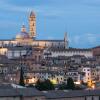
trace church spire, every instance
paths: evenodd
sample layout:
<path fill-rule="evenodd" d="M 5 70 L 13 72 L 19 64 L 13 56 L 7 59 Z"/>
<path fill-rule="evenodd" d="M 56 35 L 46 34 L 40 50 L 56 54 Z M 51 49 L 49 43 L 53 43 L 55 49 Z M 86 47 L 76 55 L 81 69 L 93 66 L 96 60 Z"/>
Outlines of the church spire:
<path fill-rule="evenodd" d="M 67 32 L 65 32 L 64 37 L 64 41 L 67 41 Z"/>
<path fill-rule="evenodd" d="M 65 32 L 64 37 L 64 45 L 65 49 L 68 48 L 68 41 L 67 32 Z"/>

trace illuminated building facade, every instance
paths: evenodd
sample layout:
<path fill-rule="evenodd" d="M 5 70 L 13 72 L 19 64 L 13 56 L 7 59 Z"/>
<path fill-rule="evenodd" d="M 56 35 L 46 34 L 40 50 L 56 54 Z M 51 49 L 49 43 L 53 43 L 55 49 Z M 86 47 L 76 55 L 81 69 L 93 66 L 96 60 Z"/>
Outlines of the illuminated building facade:
<path fill-rule="evenodd" d="M 25 25 L 22 26 L 21 31 L 21 32 L 17 34 L 15 39 L 11 40 L 4 40 L 0 41 L 0 46 L 3 47 L 11 46 L 26 45 L 37 46 L 44 47 L 57 46 L 61 46 L 65 48 L 66 47 L 68 47 L 68 41 L 66 39 L 67 39 L 67 34 L 65 35 L 66 37 L 63 38 L 65 39 L 60 40 L 36 40 L 36 35 L 37 37 L 36 30 L 36 16 L 34 12 L 31 12 L 29 18 L 29 32 L 26 31 Z"/>

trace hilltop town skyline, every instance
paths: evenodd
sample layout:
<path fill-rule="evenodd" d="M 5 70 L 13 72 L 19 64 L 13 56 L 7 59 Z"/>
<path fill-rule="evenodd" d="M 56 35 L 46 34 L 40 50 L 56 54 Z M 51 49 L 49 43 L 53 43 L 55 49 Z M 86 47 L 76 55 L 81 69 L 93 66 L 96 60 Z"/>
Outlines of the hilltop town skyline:
<path fill-rule="evenodd" d="M 68 0 L 67 1 L 63 0 L 62 1 L 52 0 L 45 0 L 42 2 L 41 2 L 38 0 L 28 1 L 27 3 L 27 0 L 23 1 L 18 0 L 17 2 L 12 0 L 2 0 L 4 1 L 0 1 L 1 9 L 0 8 L 1 13 L 0 14 L 0 28 L 1 32 L 0 35 L 0 39 L 10 39 L 15 38 L 16 34 L 20 32 L 20 28 L 24 22 L 25 26 L 26 25 L 28 32 L 28 18 L 30 11 L 34 11 L 36 15 L 36 19 L 37 39 L 63 39 L 65 31 L 66 33 L 67 31 L 69 42 L 69 46 L 71 47 L 84 48 L 88 48 L 93 47 L 99 45 L 100 41 L 100 31 L 99 26 L 100 28 L 99 11 L 100 7 L 95 5 L 99 5 L 100 3 L 100 1 L 96 0 L 96 2 L 92 0 L 91 2 L 84 0 L 84 2 L 82 1 L 77 0 L 73 2 Z M 24 1 L 24 5 L 23 3 Z"/>
<path fill-rule="evenodd" d="M 0 100 L 42 100 L 96 100 L 100 100 L 100 41 L 100 0 L 0 0 Z"/>

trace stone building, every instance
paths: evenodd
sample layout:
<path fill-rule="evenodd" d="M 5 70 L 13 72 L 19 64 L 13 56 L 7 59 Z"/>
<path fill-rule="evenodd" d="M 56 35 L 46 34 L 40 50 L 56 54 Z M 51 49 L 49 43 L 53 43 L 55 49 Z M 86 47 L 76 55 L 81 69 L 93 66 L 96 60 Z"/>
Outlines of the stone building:
<path fill-rule="evenodd" d="M 93 55 L 96 59 L 99 64 L 100 64 L 100 46 L 96 46 L 98 47 L 95 47 L 91 50 L 93 51 Z"/>
<path fill-rule="evenodd" d="M 36 39 L 37 35 L 36 30 L 36 16 L 34 12 L 31 12 L 29 18 L 29 31 L 28 33 L 24 24 L 21 28 L 21 32 L 20 32 L 17 34 L 15 39 L 7 40 L 0 40 L 0 47 L 4 47 L 2 48 L 6 47 L 21 46 L 25 45 L 38 46 L 42 48 L 54 46 L 58 46 L 56 47 L 62 46 L 64 48 L 68 48 L 68 43 L 67 36 L 65 33 L 64 39 L 60 40 L 38 40 Z M 6 49 L 5 51 L 7 52 Z"/>
<path fill-rule="evenodd" d="M 52 71 L 48 70 L 50 71 L 33 71 L 29 72 L 31 71 L 25 73 L 26 80 L 26 84 L 35 84 L 36 83 L 38 79 L 43 80 L 48 79 L 54 84 L 62 84 L 64 81 L 64 73 L 61 73 L 56 71 Z"/>
<path fill-rule="evenodd" d="M 64 56 L 68 57 L 77 55 L 76 56 L 78 55 L 83 56 L 84 56 L 88 58 L 89 57 L 93 57 L 93 54 L 91 49 L 85 49 L 71 48 L 66 48 L 68 49 L 61 48 L 57 47 L 59 48 L 49 48 L 45 50 L 44 49 L 44 54 L 50 54 L 48 55 L 44 55 L 44 58 L 48 56 L 49 57 L 53 57 Z"/>

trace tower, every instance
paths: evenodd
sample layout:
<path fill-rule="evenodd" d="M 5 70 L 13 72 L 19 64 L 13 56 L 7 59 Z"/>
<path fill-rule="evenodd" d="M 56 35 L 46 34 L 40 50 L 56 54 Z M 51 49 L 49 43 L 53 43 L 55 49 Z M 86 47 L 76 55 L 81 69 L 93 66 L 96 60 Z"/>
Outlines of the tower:
<path fill-rule="evenodd" d="M 64 47 L 65 49 L 68 48 L 68 41 L 67 32 L 65 32 L 64 37 Z"/>
<path fill-rule="evenodd" d="M 36 17 L 34 12 L 33 11 L 30 13 L 29 20 L 29 36 L 34 39 L 36 38 Z"/>

